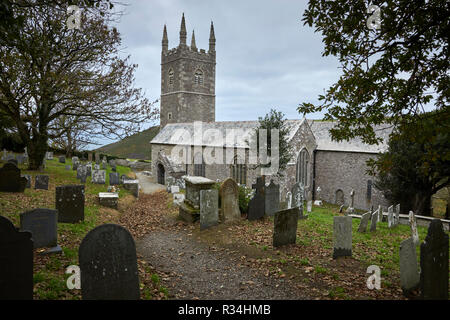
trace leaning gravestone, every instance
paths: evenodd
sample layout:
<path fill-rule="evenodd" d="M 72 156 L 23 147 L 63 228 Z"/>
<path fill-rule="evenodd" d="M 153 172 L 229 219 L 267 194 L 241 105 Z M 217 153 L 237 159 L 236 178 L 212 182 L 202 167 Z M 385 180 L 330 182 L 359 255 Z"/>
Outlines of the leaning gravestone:
<path fill-rule="evenodd" d="M 333 255 L 333 259 L 343 256 L 352 256 L 352 220 L 351 216 L 334 216 L 333 230 L 334 244 Z"/>
<path fill-rule="evenodd" d="M 58 211 L 50 209 L 35 209 L 20 214 L 20 229 L 23 231 L 28 231 L 32 233 L 32 238 L 34 242 L 34 248 L 52 248 L 49 252 L 55 253 L 56 252 L 61 252 L 62 250 L 57 243 L 57 223 Z"/>
<path fill-rule="evenodd" d="M 49 178 L 49 176 L 47 175 L 36 175 L 35 178 L 35 189 L 37 189 L 48 190 Z"/>
<path fill-rule="evenodd" d="M 218 224 L 218 190 L 214 189 L 208 190 L 200 190 L 200 231 L 210 227 L 214 226 Z"/>
<path fill-rule="evenodd" d="M 421 245 L 420 254 L 420 262 L 421 272 L 420 283 L 422 298 L 428 300 L 430 299 L 435 300 L 448 300 L 449 278 L 449 236 L 444 232 L 442 222 L 438 219 L 433 219 L 429 226 L 427 235 L 424 241 Z"/>
<path fill-rule="evenodd" d="M 376 228 L 378 220 L 378 211 L 374 211 L 376 212 L 372 213 L 371 219 L 370 232 L 372 232 L 376 231 Z"/>
<path fill-rule="evenodd" d="M 0 192 L 24 192 L 28 181 L 26 177 L 21 177 L 20 170 L 15 164 L 11 163 L 5 163 L 0 170 Z"/>
<path fill-rule="evenodd" d="M 256 191 L 252 199 L 250 200 L 248 210 L 248 220 L 255 220 L 263 218 L 265 213 L 265 177 L 263 176 L 257 178 L 256 184 L 252 184 L 252 188 L 257 190 Z"/>
<path fill-rule="evenodd" d="M 221 208 L 220 219 L 223 222 L 239 220 L 241 215 L 239 208 L 239 188 L 236 182 L 232 178 L 228 178 L 221 184 L 220 189 Z"/>
<path fill-rule="evenodd" d="M 404 295 L 408 295 L 412 291 L 418 289 L 420 282 L 420 277 L 418 269 L 416 247 L 412 238 L 409 238 L 401 242 L 399 251 L 400 269 L 400 277 L 401 287 L 403 291 Z"/>
<path fill-rule="evenodd" d="M 391 228 L 395 226 L 395 222 L 394 218 L 395 219 L 393 210 L 393 206 L 390 206 L 388 209 L 388 217 L 387 215 L 388 223 L 388 228 Z"/>
<path fill-rule="evenodd" d="M 104 224 L 95 228 L 88 233 L 82 241 L 79 250 L 79 260 L 81 275 L 81 292 L 83 300 L 138 300 L 140 296 L 139 279 L 135 244 L 130 232 L 121 226 L 113 224 Z"/>
<path fill-rule="evenodd" d="M 66 161 L 65 160 L 65 156 L 60 156 L 59 159 L 60 164 L 61 163 L 65 163 Z"/>
<path fill-rule="evenodd" d="M 120 183 L 119 174 L 115 172 L 110 172 L 109 175 L 109 184 L 112 185 L 119 185 Z"/>
<path fill-rule="evenodd" d="M 56 194 L 55 205 L 58 212 L 58 222 L 69 223 L 75 223 L 84 220 L 84 215 L 85 193 L 84 185 L 68 185 L 56 187 Z"/>
<path fill-rule="evenodd" d="M 19 232 L 10 220 L 0 215 L 0 300 L 16 300 L 33 299 L 33 242 L 31 232 Z"/>
<path fill-rule="evenodd" d="M 274 247 L 277 247 L 289 244 L 296 244 L 296 237 L 298 221 L 299 210 L 298 206 L 293 208 L 284 210 L 276 212 L 274 218 L 273 244 Z"/>
<path fill-rule="evenodd" d="M 265 187 L 265 215 L 269 216 L 273 216 L 274 214 L 280 210 L 280 198 L 279 200 L 280 194 L 280 188 L 278 184 L 275 184 L 272 178 L 269 185 Z"/>
<path fill-rule="evenodd" d="M 360 224 L 358 228 L 358 232 L 363 233 L 365 233 L 367 229 L 368 223 L 371 217 L 371 212 L 369 211 L 361 216 L 361 219 Z"/>
<path fill-rule="evenodd" d="M 413 241 L 417 247 L 420 243 L 417 226 L 415 217 L 413 211 L 409 211 L 409 220 L 412 236 Z"/>
<path fill-rule="evenodd" d="M 99 184 L 105 184 L 106 178 L 106 171 L 104 170 L 93 170 L 92 173 L 92 183 Z"/>

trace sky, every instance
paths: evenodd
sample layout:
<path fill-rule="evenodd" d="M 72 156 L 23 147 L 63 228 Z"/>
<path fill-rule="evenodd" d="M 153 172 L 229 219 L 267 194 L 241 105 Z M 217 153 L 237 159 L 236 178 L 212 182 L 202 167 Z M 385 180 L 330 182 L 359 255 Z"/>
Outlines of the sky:
<path fill-rule="evenodd" d="M 340 73 L 338 61 L 335 57 L 322 57 L 323 47 L 321 33 L 314 33 L 314 29 L 303 25 L 302 17 L 307 5 L 307 0 L 128 0 L 128 5 L 123 8 L 125 12 L 117 26 L 122 36 L 122 55 L 130 55 L 130 61 L 139 65 L 135 74 L 136 79 L 135 86 L 143 89 L 147 98 L 152 101 L 160 98 L 161 44 L 164 24 L 167 25 L 169 49 L 178 46 L 181 17 L 184 12 L 188 37 L 186 42 L 190 46 L 192 30 L 195 30 L 197 48 L 208 50 L 210 23 L 214 23 L 216 42 L 216 121 L 256 120 L 266 114 L 273 108 L 284 113 L 288 119 L 298 119 L 302 117 L 296 110 L 298 105 L 303 102 L 318 103 L 317 97 L 339 78 Z M 322 114 L 309 114 L 307 118 L 320 119 Z M 158 123 L 147 123 L 145 128 Z"/>

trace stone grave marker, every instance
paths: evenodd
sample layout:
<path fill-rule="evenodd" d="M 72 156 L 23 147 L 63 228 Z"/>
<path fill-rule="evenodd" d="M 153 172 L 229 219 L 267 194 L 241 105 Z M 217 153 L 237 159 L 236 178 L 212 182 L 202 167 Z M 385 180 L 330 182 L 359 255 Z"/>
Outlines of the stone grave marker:
<path fill-rule="evenodd" d="M 255 220 L 263 218 L 265 213 L 265 177 L 263 176 L 257 178 L 256 184 L 253 184 L 251 188 L 256 189 L 255 193 L 252 199 L 250 200 L 248 210 L 248 220 Z"/>
<path fill-rule="evenodd" d="M 170 193 L 179 193 L 180 191 L 180 190 L 179 186 L 175 185 L 171 185 L 173 186 L 170 186 Z"/>
<path fill-rule="evenodd" d="M 53 160 L 53 152 L 47 152 L 47 154 L 46 159 L 49 160 Z"/>
<path fill-rule="evenodd" d="M 388 217 L 387 215 L 388 223 L 388 228 L 391 228 L 395 226 L 394 214 L 393 210 L 393 206 L 390 206 L 388 209 Z"/>
<path fill-rule="evenodd" d="M 25 161 L 25 156 L 21 154 L 19 154 L 19 156 L 18 154 L 16 158 L 18 163 L 19 164 L 23 164 Z"/>
<path fill-rule="evenodd" d="M 92 174 L 92 165 L 93 164 L 89 163 L 87 165 L 86 163 L 87 172 L 87 176 L 89 176 L 89 178 Z"/>
<path fill-rule="evenodd" d="M 137 199 L 139 196 L 139 180 L 125 180 L 123 184 L 124 188 L 127 190 L 131 191 L 131 192 Z"/>
<path fill-rule="evenodd" d="M 58 222 L 69 223 L 76 223 L 80 221 L 84 221 L 85 190 L 84 185 L 66 185 L 64 186 L 56 187 L 55 205 L 58 212 Z"/>
<path fill-rule="evenodd" d="M 413 241 L 416 246 L 420 244 L 420 243 L 417 226 L 415 217 L 413 211 L 409 211 L 409 221 L 412 237 Z"/>
<path fill-rule="evenodd" d="M 25 175 L 21 175 L 21 177 L 25 177 L 27 180 L 26 186 L 24 187 L 29 188 L 31 188 L 32 180 L 32 176 L 28 174 L 23 174 Z"/>
<path fill-rule="evenodd" d="M 381 205 L 379 205 L 378 208 L 378 222 L 382 222 L 383 218 L 383 214 Z"/>
<path fill-rule="evenodd" d="M 25 212 L 20 214 L 20 227 L 21 231 L 27 231 L 31 232 L 34 243 L 34 248 L 52 248 L 51 250 L 43 253 L 51 253 L 62 252 L 61 247 L 57 243 L 57 226 L 58 212 L 57 210 L 40 208 Z"/>
<path fill-rule="evenodd" d="M 0 300 L 29 300 L 33 299 L 33 242 L 31 232 L 22 232 L 17 229 L 10 220 L 0 215 Z"/>
<path fill-rule="evenodd" d="M 5 163 L 1 169 L 0 167 L 0 192 L 24 192 L 28 181 L 26 178 L 21 176 L 20 170 L 15 164 L 11 163 Z"/>
<path fill-rule="evenodd" d="M 287 208 L 288 209 L 290 209 L 292 206 L 292 194 L 289 190 L 286 194 Z"/>
<path fill-rule="evenodd" d="M 367 229 L 368 223 L 371 217 L 371 212 L 369 211 L 361 216 L 360 224 L 358 228 L 358 232 L 363 233 L 365 233 Z"/>
<path fill-rule="evenodd" d="M 305 192 L 303 184 L 299 182 L 295 183 L 297 184 L 294 184 L 291 190 L 292 195 L 293 199 L 293 207 L 303 207 L 303 202 L 305 198 L 305 196 L 304 192 Z"/>
<path fill-rule="evenodd" d="M 214 189 L 208 190 L 200 190 L 200 231 L 210 227 L 217 225 L 219 220 L 218 213 L 218 190 Z"/>
<path fill-rule="evenodd" d="M 400 204 L 397 204 L 395 207 L 395 225 L 398 225 L 400 222 L 400 216 L 399 218 L 400 210 Z"/>
<path fill-rule="evenodd" d="M 296 237 L 298 221 L 299 210 L 298 206 L 293 208 L 279 211 L 275 213 L 274 220 L 273 243 L 273 247 L 277 247 L 289 244 L 296 244 Z"/>
<path fill-rule="evenodd" d="M 94 169 L 92 172 L 92 183 L 99 184 L 105 184 L 106 178 L 106 171 L 104 170 L 98 170 Z"/>
<path fill-rule="evenodd" d="M 351 216 L 335 216 L 333 223 L 333 236 L 334 240 L 333 249 L 333 259 L 343 256 L 352 256 L 352 220 Z"/>
<path fill-rule="evenodd" d="M 409 238 L 401 242 L 399 251 L 400 269 L 400 277 L 401 287 L 403 291 L 404 295 L 408 295 L 412 291 L 418 289 L 420 282 L 420 275 L 418 269 L 417 257 L 416 250 L 416 246 L 412 238 Z"/>
<path fill-rule="evenodd" d="M 77 179 L 82 179 L 86 177 L 87 175 L 87 167 L 83 165 L 79 165 L 81 166 L 78 166 L 77 171 Z"/>
<path fill-rule="evenodd" d="M 35 189 L 39 189 L 48 190 L 49 178 L 49 176 L 47 175 L 36 175 L 35 178 Z"/>
<path fill-rule="evenodd" d="M 112 192 L 100 192 L 99 195 L 99 201 L 100 205 L 116 209 L 118 208 L 118 201 L 119 197 L 118 193 Z"/>
<path fill-rule="evenodd" d="M 318 206 L 322 206 L 321 193 L 322 190 L 320 186 L 318 186 L 316 190 L 317 200 L 314 201 L 314 205 Z"/>
<path fill-rule="evenodd" d="M 371 219 L 370 232 L 372 232 L 376 231 L 376 228 L 378 220 L 378 210 L 376 211 L 371 215 Z"/>
<path fill-rule="evenodd" d="M 307 212 L 310 213 L 311 213 L 312 209 L 312 200 L 308 200 L 307 203 Z"/>
<path fill-rule="evenodd" d="M 72 162 L 72 168 L 73 170 L 77 170 L 80 166 L 80 162 L 76 161 L 74 162 Z"/>
<path fill-rule="evenodd" d="M 444 232 L 442 222 L 438 219 L 433 219 L 429 226 L 427 235 L 420 248 L 420 264 L 421 270 L 420 279 L 420 283 L 422 298 L 428 300 L 448 300 L 449 280 L 449 236 Z"/>
<path fill-rule="evenodd" d="M 280 189 L 279 184 L 275 184 L 272 178 L 269 184 L 269 185 L 265 187 L 265 215 L 269 216 L 273 216 L 274 214 L 280 210 Z"/>
<path fill-rule="evenodd" d="M 112 185 L 119 185 L 120 183 L 119 174 L 115 172 L 110 172 L 109 175 L 109 184 Z"/>
<path fill-rule="evenodd" d="M 79 250 L 79 260 L 81 275 L 81 292 L 83 300 L 138 300 L 140 297 L 139 278 L 135 244 L 131 235 L 126 229 L 121 226 L 113 224 L 104 224 L 95 228 L 88 233 L 82 241 Z"/>
<path fill-rule="evenodd" d="M 65 163 L 66 162 L 65 157 L 66 156 L 60 156 L 59 159 L 59 163 Z"/>
<path fill-rule="evenodd" d="M 80 162 L 79 157 L 75 156 L 73 156 L 72 159 L 72 163 L 76 162 Z"/>
<path fill-rule="evenodd" d="M 220 219 L 222 222 L 240 220 L 241 214 L 239 208 L 239 191 L 237 183 L 231 178 L 228 178 L 221 184 L 220 189 L 221 208 L 220 215 Z"/>

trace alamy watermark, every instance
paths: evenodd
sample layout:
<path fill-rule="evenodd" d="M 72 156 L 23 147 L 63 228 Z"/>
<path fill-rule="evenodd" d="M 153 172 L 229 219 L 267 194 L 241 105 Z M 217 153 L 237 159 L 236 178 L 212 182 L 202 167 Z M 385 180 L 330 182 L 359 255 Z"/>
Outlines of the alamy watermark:
<path fill-rule="evenodd" d="M 370 265 L 367 269 L 366 273 L 371 274 L 368 278 L 366 282 L 367 288 L 371 290 L 375 289 L 377 290 L 381 289 L 381 271 L 379 266 L 375 265 Z"/>
<path fill-rule="evenodd" d="M 381 10 L 379 6 L 375 5 L 370 5 L 367 9 L 367 13 L 371 14 L 368 18 L 366 22 L 368 28 L 373 30 L 377 30 L 381 29 Z"/>
<path fill-rule="evenodd" d="M 66 25 L 69 30 L 76 29 L 80 29 L 81 27 L 81 11 L 79 7 L 75 5 L 71 5 L 67 7 L 67 14 L 70 15 L 67 19 L 66 21 Z"/>

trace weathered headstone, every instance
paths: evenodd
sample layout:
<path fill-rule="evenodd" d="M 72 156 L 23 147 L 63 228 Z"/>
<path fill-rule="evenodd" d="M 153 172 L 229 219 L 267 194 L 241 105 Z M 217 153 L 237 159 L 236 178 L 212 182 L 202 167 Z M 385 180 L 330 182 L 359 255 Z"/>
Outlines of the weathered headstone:
<path fill-rule="evenodd" d="M 72 162 L 72 168 L 73 170 L 77 170 L 80 165 L 80 162 L 76 161 L 74 162 Z"/>
<path fill-rule="evenodd" d="M 107 170 L 107 163 L 106 162 L 102 162 L 102 168 L 103 170 Z"/>
<path fill-rule="evenodd" d="M 58 212 L 58 222 L 71 223 L 76 223 L 84 220 L 85 189 L 83 185 L 68 185 L 56 187 L 56 194 L 55 205 Z"/>
<path fill-rule="evenodd" d="M 118 185 L 120 184 L 119 175 L 118 173 L 114 172 L 110 172 L 109 175 L 109 184 L 112 185 Z"/>
<path fill-rule="evenodd" d="M 117 171 L 116 166 L 115 164 L 111 166 L 111 170 L 114 172 L 116 172 Z"/>
<path fill-rule="evenodd" d="M 40 208 L 29 211 L 20 214 L 20 229 L 23 231 L 28 231 L 32 233 L 32 238 L 34 242 L 34 248 L 49 248 L 53 247 L 52 252 L 62 252 L 61 248 L 57 245 L 57 227 L 58 211 L 51 209 L 44 209 Z"/>
<path fill-rule="evenodd" d="M 408 295 L 412 291 L 418 289 L 420 282 L 420 275 L 418 269 L 416 247 L 411 237 L 401 242 L 399 251 L 400 269 L 400 277 L 401 287 L 405 295 Z"/>
<path fill-rule="evenodd" d="M 274 218 L 273 244 L 274 247 L 277 247 L 289 244 L 296 244 L 296 237 L 298 221 L 299 210 L 298 206 L 293 208 L 276 212 Z"/>
<path fill-rule="evenodd" d="M 358 232 L 365 233 L 367 229 L 368 223 L 371 217 L 371 212 L 367 212 L 361 216 L 361 219 L 360 224 L 358 228 Z"/>
<path fill-rule="evenodd" d="M 421 270 L 420 279 L 420 283 L 422 298 L 427 300 L 431 299 L 436 300 L 448 300 L 449 280 L 449 236 L 444 232 L 442 222 L 438 219 L 433 219 L 429 226 L 427 235 L 420 248 L 420 264 Z"/>
<path fill-rule="evenodd" d="M 22 154 L 18 155 L 17 155 L 16 159 L 18 163 L 19 164 L 23 164 L 25 162 L 25 158 L 24 155 L 20 155 Z"/>
<path fill-rule="evenodd" d="M 131 191 L 131 192 L 137 199 L 139 196 L 139 180 L 125 180 L 123 184 L 124 188 L 125 189 Z"/>
<path fill-rule="evenodd" d="M 112 192 L 100 192 L 99 195 L 99 201 L 100 205 L 116 209 L 118 208 L 118 200 L 119 198 L 118 193 Z"/>
<path fill-rule="evenodd" d="M 395 225 L 398 225 L 400 222 L 400 216 L 399 218 L 400 210 L 400 204 L 397 204 L 395 207 Z"/>
<path fill-rule="evenodd" d="M 297 184 L 294 184 L 291 190 L 292 195 L 293 199 L 293 203 L 292 206 L 295 207 L 303 207 L 303 202 L 305 198 L 305 196 L 304 192 L 305 192 L 303 184 L 299 182 L 295 183 Z"/>
<path fill-rule="evenodd" d="M 0 192 L 24 192 L 28 180 L 24 177 L 21 177 L 20 170 L 15 164 L 11 163 L 5 163 L 0 170 Z"/>
<path fill-rule="evenodd" d="M 106 178 L 106 171 L 104 170 L 93 170 L 92 173 L 92 183 L 99 184 L 105 184 Z"/>
<path fill-rule="evenodd" d="M 379 205 L 377 210 L 378 212 L 378 222 L 382 222 L 383 218 L 383 214 L 381 205 Z"/>
<path fill-rule="evenodd" d="M 79 167 L 78 165 L 77 172 L 77 179 L 82 179 L 86 177 L 87 175 L 87 170 L 88 170 L 86 166 L 82 165 L 80 165 Z"/>
<path fill-rule="evenodd" d="M 181 204 L 185 199 L 185 195 L 182 193 L 177 193 L 173 194 L 173 203 L 177 205 Z"/>
<path fill-rule="evenodd" d="M 65 163 L 66 162 L 65 157 L 66 156 L 60 156 L 59 159 L 60 164 L 61 163 Z"/>
<path fill-rule="evenodd" d="M 72 159 L 72 163 L 76 162 L 80 162 L 79 157 L 75 156 L 73 156 Z"/>
<path fill-rule="evenodd" d="M 376 231 L 376 228 L 378 220 L 378 210 L 374 212 L 373 212 L 371 216 L 371 219 L 370 232 L 372 232 Z"/>
<path fill-rule="evenodd" d="M 89 178 L 92 174 L 92 165 L 93 164 L 89 163 L 86 165 L 87 171 L 87 176 L 89 176 Z"/>
<path fill-rule="evenodd" d="M 49 178 L 49 176 L 47 175 L 36 175 L 35 178 L 35 189 L 39 189 L 48 190 Z"/>
<path fill-rule="evenodd" d="M 130 232 L 121 226 L 113 224 L 104 224 L 95 228 L 88 233 L 82 241 L 79 250 L 79 259 L 81 275 L 81 292 L 83 300 L 136 300 L 140 299 L 139 279 L 135 244 Z"/>
<path fill-rule="evenodd" d="M 390 206 L 388 209 L 388 217 L 387 215 L 388 223 L 388 228 L 391 228 L 395 226 L 395 222 L 394 218 L 395 219 L 393 210 L 393 206 Z"/>
<path fill-rule="evenodd" d="M 409 221 L 412 237 L 413 241 L 416 246 L 420 244 L 420 243 L 417 226 L 415 217 L 413 211 L 409 211 Z"/>
<path fill-rule="evenodd" d="M 27 179 L 26 188 L 31 188 L 32 180 L 32 176 L 28 174 L 23 174 L 25 175 L 21 175 L 21 177 L 25 177 Z"/>
<path fill-rule="evenodd" d="M 47 154 L 46 159 L 49 160 L 53 160 L 53 152 L 49 152 L 51 151 L 47 152 Z"/>
<path fill-rule="evenodd" d="M 307 212 L 310 213 L 311 213 L 312 209 L 312 200 L 308 200 L 307 203 Z"/>
<path fill-rule="evenodd" d="M 248 220 L 255 220 L 263 218 L 265 213 L 265 177 L 263 176 L 257 178 L 256 184 L 253 184 L 251 188 L 256 189 L 255 193 L 252 199 L 250 200 L 248 210 Z"/>
<path fill-rule="evenodd" d="M 290 209 L 292 206 L 292 194 L 289 190 L 286 194 L 287 208 L 288 209 Z"/>
<path fill-rule="evenodd" d="M 265 187 L 265 214 L 268 216 L 272 216 L 277 212 L 280 210 L 280 189 L 279 184 L 275 184 L 272 178 L 269 185 Z"/>
<path fill-rule="evenodd" d="M 352 256 L 352 218 L 349 216 L 334 216 L 333 231 L 334 244 L 333 255 L 333 259 L 343 256 Z"/>
<path fill-rule="evenodd" d="M 223 222 L 230 221 L 239 220 L 241 215 L 239 208 L 239 188 L 236 182 L 232 178 L 228 178 L 221 184 L 220 189 L 221 208 L 220 215 L 220 220 Z"/>
<path fill-rule="evenodd" d="M 218 213 L 218 190 L 214 189 L 209 190 L 200 190 L 200 230 L 201 230 L 217 225 L 219 220 Z"/>
<path fill-rule="evenodd" d="M 0 215 L 0 300 L 18 300 L 33 299 L 33 242 L 31 232 L 20 232 L 13 224 L 10 220 Z"/>

